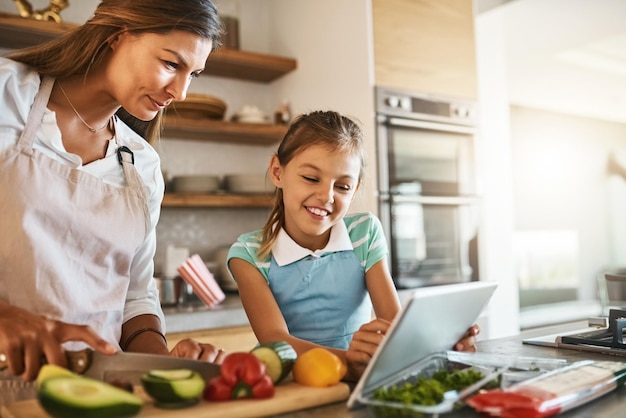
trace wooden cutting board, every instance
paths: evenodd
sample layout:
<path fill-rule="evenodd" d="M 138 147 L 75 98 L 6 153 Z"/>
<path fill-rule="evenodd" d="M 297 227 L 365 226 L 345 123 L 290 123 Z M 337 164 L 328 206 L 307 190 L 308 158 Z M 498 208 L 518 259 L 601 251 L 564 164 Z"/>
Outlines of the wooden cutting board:
<path fill-rule="evenodd" d="M 348 385 L 344 383 L 325 388 L 306 387 L 290 381 L 277 386 L 274 398 L 259 400 L 247 399 L 222 402 L 211 402 L 201 401 L 196 405 L 182 409 L 160 409 L 154 406 L 153 402 L 145 393 L 141 387 L 135 387 L 135 393 L 146 401 L 138 417 L 178 417 L 182 414 L 187 418 L 243 418 L 264 417 L 342 401 L 348 398 L 350 390 Z M 48 416 L 40 406 L 36 399 L 18 402 L 4 406 L 0 410 L 0 417 L 5 418 L 40 418 Z"/>

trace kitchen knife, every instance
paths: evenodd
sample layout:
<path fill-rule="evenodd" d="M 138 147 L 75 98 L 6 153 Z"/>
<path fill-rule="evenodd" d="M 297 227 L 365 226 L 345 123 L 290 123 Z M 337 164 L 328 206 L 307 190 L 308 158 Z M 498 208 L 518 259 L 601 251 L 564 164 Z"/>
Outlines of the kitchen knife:
<path fill-rule="evenodd" d="M 207 381 L 212 378 L 220 375 L 220 366 L 209 362 L 163 355 L 121 352 L 111 355 L 105 355 L 90 349 L 86 349 L 79 351 L 65 351 L 68 363 L 68 369 L 78 374 L 104 381 L 110 381 L 119 379 L 128 381 L 134 384 L 139 384 L 141 375 L 151 370 L 160 369 L 188 369 L 196 371 Z M 7 367 L 6 359 L 0 358 L 0 370 Z"/>

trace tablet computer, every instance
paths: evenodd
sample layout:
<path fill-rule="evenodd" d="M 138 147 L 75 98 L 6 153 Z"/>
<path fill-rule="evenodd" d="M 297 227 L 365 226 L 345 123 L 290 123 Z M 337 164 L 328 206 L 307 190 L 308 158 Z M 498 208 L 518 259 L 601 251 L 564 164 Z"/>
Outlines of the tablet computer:
<path fill-rule="evenodd" d="M 348 408 L 358 405 L 358 399 L 361 394 L 365 396 L 375 390 L 383 381 L 401 372 L 416 362 L 435 352 L 451 350 L 454 345 L 476 321 L 490 299 L 497 286 L 495 282 L 478 281 L 428 287 L 415 289 L 402 309 L 394 319 L 385 337 L 375 353 L 348 400 Z"/>

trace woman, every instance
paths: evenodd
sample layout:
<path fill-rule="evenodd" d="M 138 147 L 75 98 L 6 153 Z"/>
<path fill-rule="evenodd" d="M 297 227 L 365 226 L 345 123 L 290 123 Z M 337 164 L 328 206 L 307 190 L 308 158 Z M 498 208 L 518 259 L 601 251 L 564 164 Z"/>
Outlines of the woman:
<path fill-rule="evenodd" d="M 107 355 L 119 350 L 169 354 L 164 335 L 164 322 L 153 277 L 153 261 L 156 245 L 155 231 L 164 190 L 158 154 L 148 143 L 158 135 L 162 111 L 170 102 L 184 100 L 190 81 L 202 71 L 211 50 L 217 46 L 222 29 L 212 0 L 103 0 L 88 22 L 56 40 L 0 58 L 1 113 L 0 118 L 0 329 L 0 356 L 9 367 L 0 377 L 0 402 L 32 395 L 32 380 L 36 377 L 42 360 L 65 367 L 64 349 L 78 349 L 88 346 Z M 223 354 L 212 346 L 187 340 L 174 347 L 170 354 L 219 362 Z M 145 129 L 143 139 L 115 114 L 122 111 Z"/>

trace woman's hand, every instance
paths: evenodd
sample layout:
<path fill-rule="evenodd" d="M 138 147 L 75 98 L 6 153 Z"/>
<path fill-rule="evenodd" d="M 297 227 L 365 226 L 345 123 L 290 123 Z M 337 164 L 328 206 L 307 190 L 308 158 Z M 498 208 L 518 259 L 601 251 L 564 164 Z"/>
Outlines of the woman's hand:
<path fill-rule="evenodd" d="M 458 351 L 475 352 L 477 351 L 476 340 L 475 336 L 480 333 L 480 329 L 478 325 L 474 323 L 468 330 L 464 336 L 454 345 L 454 350 Z"/>
<path fill-rule="evenodd" d="M 178 342 L 175 347 L 171 350 L 170 354 L 176 357 L 180 357 L 211 362 L 217 364 L 221 364 L 226 354 L 225 351 L 210 344 L 202 343 L 196 341 L 188 338 Z"/>
<path fill-rule="evenodd" d="M 44 359 L 47 363 L 67 367 L 67 361 L 61 344 L 70 341 L 82 341 L 103 354 L 114 354 L 117 349 L 98 336 L 92 329 L 86 326 L 70 324 L 40 316 L 0 301 L 0 356 L 5 359 L 9 372 L 16 376 L 20 376 L 27 381 L 36 379 Z"/>
<path fill-rule="evenodd" d="M 346 359 L 348 370 L 345 380 L 355 381 L 360 378 L 390 326 L 390 322 L 380 319 L 376 319 L 361 326 L 359 330 L 354 335 L 346 353 Z"/>

